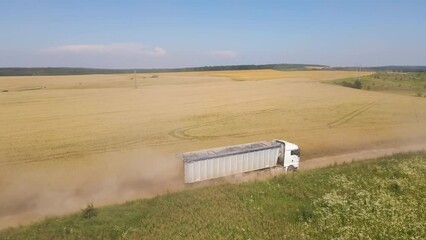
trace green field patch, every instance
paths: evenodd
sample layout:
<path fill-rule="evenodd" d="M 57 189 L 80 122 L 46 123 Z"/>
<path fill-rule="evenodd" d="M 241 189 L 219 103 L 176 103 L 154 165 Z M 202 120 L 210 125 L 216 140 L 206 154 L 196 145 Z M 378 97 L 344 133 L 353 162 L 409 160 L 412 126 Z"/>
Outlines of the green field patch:
<path fill-rule="evenodd" d="M 348 78 L 330 81 L 326 81 L 328 83 L 359 89 L 369 90 L 376 91 L 391 92 L 405 95 L 409 95 L 419 97 L 426 97 L 426 72 L 378 72 L 373 74 L 359 77 Z"/>

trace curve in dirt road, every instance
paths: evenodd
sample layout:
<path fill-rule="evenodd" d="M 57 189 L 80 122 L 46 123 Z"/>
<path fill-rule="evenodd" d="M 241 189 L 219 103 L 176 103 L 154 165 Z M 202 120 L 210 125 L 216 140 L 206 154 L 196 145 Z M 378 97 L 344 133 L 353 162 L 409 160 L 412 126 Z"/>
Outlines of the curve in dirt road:
<path fill-rule="evenodd" d="M 359 161 L 364 160 L 381 157 L 398 153 L 410 152 L 421 151 L 426 151 L 426 143 L 420 143 L 418 144 L 409 145 L 405 145 L 398 147 L 390 148 L 372 149 L 361 151 L 343 154 L 330 156 L 326 156 L 315 158 L 309 159 L 301 163 L 300 170 L 305 170 L 326 167 L 334 164 L 338 164 L 349 163 L 353 161 Z"/>

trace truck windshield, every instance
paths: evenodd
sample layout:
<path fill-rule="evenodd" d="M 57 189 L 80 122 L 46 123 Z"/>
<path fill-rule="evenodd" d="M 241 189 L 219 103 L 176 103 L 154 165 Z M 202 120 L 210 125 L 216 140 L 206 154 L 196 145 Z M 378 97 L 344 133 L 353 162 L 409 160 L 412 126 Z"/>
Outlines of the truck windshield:
<path fill-rule="evenodd" d="M 291 153 L 291 155 L 295 155 L 299 157 L 300 157 L 300 150 L 298 149 L 294 150 L 292 150 Z"/>

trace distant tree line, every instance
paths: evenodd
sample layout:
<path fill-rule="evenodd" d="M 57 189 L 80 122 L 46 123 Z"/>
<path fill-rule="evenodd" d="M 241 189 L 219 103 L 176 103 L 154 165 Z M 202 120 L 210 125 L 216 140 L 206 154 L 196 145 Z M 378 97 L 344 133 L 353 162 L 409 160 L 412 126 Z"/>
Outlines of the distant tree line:
<path fill-rule="evenodd" d="M 383 72 L 426 72 L 426 66 L 379 66 L 377 67 L 362 67 L 361 70 L 364 71 Z M 329 70 L 339 70 L 352 71 L 356 71 L 360 70 L 360 67 L 331 67 L 333 68 L 329 68 Z"/>
<path fill-rule="evenodd" d="M 135 71 L 138 73 L 151 73 L 174 72 L 205 71 L 243 70 L 264 70 L 268 69 L 284 71 L 299 70 L 307 71 L 312 70 L 318 71 L 325 70 L 332 70 L 355 71 L 360 69 L 357 67 L 330 67 L 325 65 L 309 64 L 264 64 L 262 65 L 237 65 L 215 66 L 194 67 L 182 68 L 162 68 L 140 69 L 109 69 L 87 68 L 67 68 L 63 67 L 53 68 L 22 68 L 14 67 L 0 68 L 0 76 L 26 76 L 65 75 L 77 75 L 100 74 L 119 74 L 132 73 Z M 426 66 L 382 66 L 378 67 L 363 67 L 362 71 L 389 72 L 426 72 Z"/>
<path fill-rule="evenodd" d="M 151 73 L 174 72 L 204 71 L 212 71 L 235 70 L 256 70 L 269 69 L 286 71 L 287 70 L 310 70 L 308 67 L 328 68 L 328 66 L 311 64 L 266 64 L 262 65 L 239 65 L 217 66 L 192 67 L 188 68 L 175 68 L 141 69 L 107 69 L 85 68 L 65 68 L 61 67 L 55 68 L 0 68 L 0 76 L 31 76 L 60 75 L 76 75 L 99 74 L 109 74 L 132 73 L 135 71 L 138 73 Z"/>

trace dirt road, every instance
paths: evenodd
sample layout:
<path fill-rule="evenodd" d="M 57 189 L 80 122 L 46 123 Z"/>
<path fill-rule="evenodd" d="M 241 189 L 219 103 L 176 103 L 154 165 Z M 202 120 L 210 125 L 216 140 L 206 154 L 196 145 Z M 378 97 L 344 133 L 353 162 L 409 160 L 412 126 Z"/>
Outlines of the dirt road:
<path fill-rule="evenodd" d="M 410 152 L 421 151 L 426 151 L 426 143 L 417 143 L 419 144 L 406 145 L 397 147 L 389 148 L 376 149 L 366 150 L 355 152 L 337 155 L 314 158 L 304 161 L 301 165 L 300 170 L 306 170 L 323 167 L 329 166 L 335 164 L 349 163 L 353 161 L 357 161 L 381 157 L 398 153 Z"/>
<path fill-rule="evenodd" d="M 0 229 L 33 222 L 48 216 L 55 216 L 68 213 L 75 212 L 84 207 L 86 203 L 94 202 L 97 207 L 108 204 L 119 203 L 138 198 L 149 198 L 171 192 L 180 191 L 189 188 L 183 184 L 182 165 L 175 159 L 167 164 L 158 164 L 159 161 L 166 162 L 165 160 L 151 154 L 146 156 L 152 159 L 151 161 L 137 161 L 136 154 L 140 159 L 141 154 L 135 151 L 131 153 L 119 153 L 103 155 L 104 160 L 102 166 L 92 164 L 85 168 L 74 169 L 73 172 L 77 174 L 79 178 L 66 170 L 68 167 L 54 169 L 55 174 L 50 175 L 50 180 L 62 182 L 53 187 L 44 185 L 42 180 L 39 184 L 32 182 L 31 187 L 27 187 L 27 179 L 36 179 L 44 174 L 40 172 L 34 172 L 21 181 L 14 179 L 9 183 L 13 185 L 13 191 L 7 193 L 8 198 L 0 198 Z M 326 156 L 306 160 L 301 163 L 301 171 L 333 165 L 380 157 L 397 153 L 426 150 L 426 142 L 390 148 L 374 149 L 331 156 Z M 194 188 L 227 182 L 238 183 L 256 180 L 265 180 L 277 175 L 285 173 L 279 168 L 268 171 L 257 171 L 212 181 L 206 181 L 189 187 Z M 150 174 L 141 176 L 139 171 L 144 168 L 151 169 Z M 117 161 L 118 157 L 127 157 L 126 161 Z M 173 156 L 168 156 L 173 160 Z"/>

